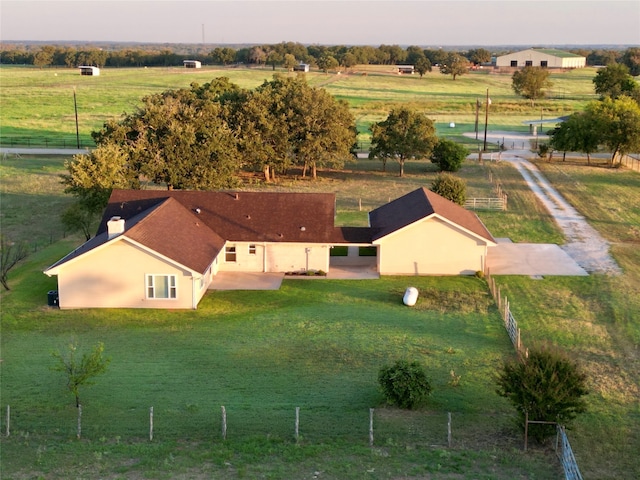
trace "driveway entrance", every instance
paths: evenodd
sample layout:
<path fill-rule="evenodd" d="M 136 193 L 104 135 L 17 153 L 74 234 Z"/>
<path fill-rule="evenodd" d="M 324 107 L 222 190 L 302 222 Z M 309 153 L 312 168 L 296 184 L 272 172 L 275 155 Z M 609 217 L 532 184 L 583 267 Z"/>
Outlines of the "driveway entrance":
<path fill-rule="evenodd" d="M 517 275 L 540 276 L 587 276 L 588 272 L 581 267 L 558 245 L 550 244 L 513 243 L 507 239 L 497 239 L 498 245 L 494 247 L 489 247 L 487 255 L 487 265 L 489 272 L 493 275 Z"/>

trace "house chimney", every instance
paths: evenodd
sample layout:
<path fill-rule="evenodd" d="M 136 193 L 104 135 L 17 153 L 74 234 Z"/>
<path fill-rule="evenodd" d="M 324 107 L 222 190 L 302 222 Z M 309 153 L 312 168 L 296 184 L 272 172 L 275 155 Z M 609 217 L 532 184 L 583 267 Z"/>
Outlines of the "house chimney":
<path fill-rule="evenodd" d="M 111 239 L 125 232 L 125 220 L 118 216 L 113 216 L 108 222 L 107 220 L 107 225 L 108 239 Z"/>

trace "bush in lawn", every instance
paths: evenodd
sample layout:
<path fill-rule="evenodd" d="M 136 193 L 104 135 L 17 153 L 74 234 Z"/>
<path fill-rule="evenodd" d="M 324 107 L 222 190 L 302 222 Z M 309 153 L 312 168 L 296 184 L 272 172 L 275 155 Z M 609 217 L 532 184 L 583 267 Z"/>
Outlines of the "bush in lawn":
<path fill-rule="evenodd" d="M 517 408 L 523 430 L 527 411 L 529 420 L 555 422 L 565 425 L 574 419 L 577 414 L 586 411 L 586 403 L 582 397 L 588 393 L 586 386 L 586 376 L 575 362 L 559 350 L 549 347 L 542 347 L 530 350 L 527 358 L 505 360 L 497 376 L 498 394 L 506 398 Z M 539 441 L 556 433 L 554 425 L 534 424 L 529 426 L 529 431 L 534 438 Z"/>
<path fill-rule="evenodd" d="M 439 139 L 438 142 L 434 148 L 431 157 L 432 163 L 437 164 L 441 171 L 455 172 L 459 170 L 469 153 L 468 149 L 462 145 L 448 139 Z"/>
<path fill-rule="evenodd" d="M 417 361 L 410 362 L 403 360 L 398 360 L 394 365 L 382 367 L 379 372 L 378 380 L 387 403 L 403 408 L 411 409 L 423 403 L 433 390 L 424 370 Z"/>
<path fill-rule="evenodd" d="M 433 181 L 430 190 L 459 205 L 463 206 L 466 200 L 466 184 L 464 180 L 447 173 L 441 173 Z"/>

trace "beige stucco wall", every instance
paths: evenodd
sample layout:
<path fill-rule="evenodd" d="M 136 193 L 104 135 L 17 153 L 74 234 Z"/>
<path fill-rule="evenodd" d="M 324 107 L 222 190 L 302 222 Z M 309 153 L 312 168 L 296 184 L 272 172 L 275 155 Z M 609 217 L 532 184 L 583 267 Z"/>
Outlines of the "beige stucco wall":
<path fill-rule="evenodd" d="M 142 308 L 191 309 L 206 292 L 212 275 L 206 275 L 201 287 L 200 275 L 194 280 L 189 270 L 179 268 L 160 257 L 124 239 L 119 239 L 65 264 L 59 268 L 58 279 L 59 305 L 61 309 L 84 308 Z M 146 299 L 146 274 L 176 275 L 177 291 L 177 299 Z"/>
<path fill-rule="evenodd" d="M 283 243 L 271 243 L 227 242 L 227 246 L 236 245 L 236 262 L 227 262 L 225 252 L 220 253 L 219 271 L 266 272 L 281 272 L 315 270 L 329 271 L 329 249 L 327 245 L 311 244 Z M 249 245 L 256 245 L 256 254 L 249 254 Z"/>
<path fill-rule="evenodd" d="M 381 275 L 468 275 L 484 269 L 484 263 L 486 256 L 486 243 L 474 236 L 437 218 L 430 217 L 395 232 L 374 242 L 379 245 L 378 262 L 378 270 Z"/>
<path fill-rule="evenodd" d="M 527 50 L 497 57 L 496 62 L 496 67 L 510 67 L 513 60 L 517 60 L 517 67 L 524 67 L 527 61 L 531 61 L 533 66 L 541 66 L 541 61 L 548 61 L 547 68 L 583 68 L 586 64 L 586 59 L 583 57 L 558 57 L 534 50 Z"/>

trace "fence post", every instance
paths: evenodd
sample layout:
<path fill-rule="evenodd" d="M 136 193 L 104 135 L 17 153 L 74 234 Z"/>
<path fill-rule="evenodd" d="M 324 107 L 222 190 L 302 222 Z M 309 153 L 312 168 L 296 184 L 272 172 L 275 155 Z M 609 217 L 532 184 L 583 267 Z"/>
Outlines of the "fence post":
<path fill-rule="evenodd" d="M 509 311 L 510 313 L 509 307 L 509 303 L 507 297 L 505 297 L 504 302 L 504 320 L 505 324 L 508 324 L 509 318 Z"/>
<path fill-rule="evenodd" d="M 520 352 L 521 344 L 521 332 L 520 328 L 517 328 L 517 351 Z"/>
<path fill-rule="evenodd" d="M 6 436 L 9 437 L 10 435 L 10 405 L 7 405 L 6 412 Z"/>
<path fill-rule="evenodd" d="M 82 418 L 82 407 L 80 403 L 77 408 L 78 409 L 77 428 L 77 439 L 81 439 L 81 432 L 82 426 L 81 428 Z"/>
<path fill-rule="evenodd" d="M 222 417 L 222 436 L 223 440 L 226 440 L 227 434 L 227 421 L 226 410 L 224 406 L 221 407 Z"/>
<path fill-rule="evenodd" d="M 369 446 L 372 447 L 374 443 L 374 436 L 373 423 L 374 409 L 370 407 L 369 412 Z"/>
<path fill-rule="evenodd" d="M 452 416 L 451 412 L 448 412 L 448 447 L 451 448 L 452 444 Z"/>
<path fill-rule="evenodd" d="M 149 438 L 151 442 L 153 439 L 153 424 L 154 408 L 155 407 L 151 406 L 149 412 Z"/>
<path fill-rule="evenodd" d="M 297 444 L 299 440 L 299 417 L 300 407 L 296 407 L 295 410 L 295 438 Z"/>
<path fill-rule="evenodd" d="M 524 445 L 524 449 L 525 453 L 527 451 L 528 437 L 528 427 L 529 423 L 528 418 L 528 411 L 525 411 L 525 420 Z"/>

